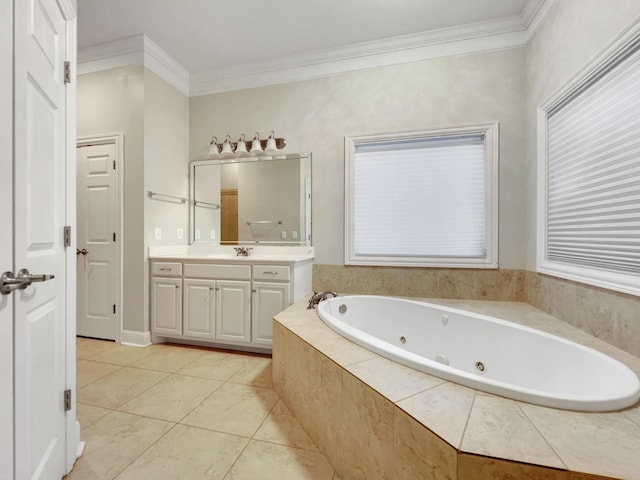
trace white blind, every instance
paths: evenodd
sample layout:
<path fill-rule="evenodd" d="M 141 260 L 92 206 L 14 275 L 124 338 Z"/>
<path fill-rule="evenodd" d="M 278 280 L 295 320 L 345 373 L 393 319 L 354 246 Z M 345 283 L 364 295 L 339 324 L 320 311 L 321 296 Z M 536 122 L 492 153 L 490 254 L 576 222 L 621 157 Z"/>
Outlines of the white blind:
<path fill-rule="evenodd" d="M 447 257 L 485 257 L 485 159 L 484 134 L 460 136 L 356 144 L 353 169 L 354 209 L 354 246 L 356 255 Z"/>
<path fill-rule="evenodd" d="M 636 51 L 550 113 L 548 118 L 547 259 L 556 262 L 618 273 L 640 275 L 640 54 Z"/>

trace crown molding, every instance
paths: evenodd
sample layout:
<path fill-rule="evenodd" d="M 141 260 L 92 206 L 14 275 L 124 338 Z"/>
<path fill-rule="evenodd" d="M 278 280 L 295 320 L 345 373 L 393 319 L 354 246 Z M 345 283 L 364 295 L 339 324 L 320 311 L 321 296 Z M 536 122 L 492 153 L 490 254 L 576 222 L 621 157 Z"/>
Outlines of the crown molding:
<path fill-rule="evenodd" d="M 530 0 L 520 15 L 492 21 L 477 23 L 350 45 L 337 48 L 320 50 L 217 69 L 211 72 L 190 73 L 146 36 L 140 35 L 78 50 L 78 75 L 86 74 L 114 68 L 138 65 L 144 65 L 187 96 L 197 96 L 302 81 L 361 70 L 447 57 L 481 53 L 525 46 L 535 34 L 557 0 Z"/>
<path fill-rule="evenodd" d="M 525 22 L 526 20 L 525 43 L 528 43 L 535 35 L 541 26 L 555 4 L 557 0 L 544 0 L 537 2 L 531 2 L 527 3 L 522 15 Z"/>
<path fill-rule="evenodd" d="M 78 50 L 77 69 L 78 75 L 90 74 L 112 69 L 143 65 L 185 95 L 189 94 L 190 75 L 188 71 L 145 35 L 139 35 L 84 48 Z"/>

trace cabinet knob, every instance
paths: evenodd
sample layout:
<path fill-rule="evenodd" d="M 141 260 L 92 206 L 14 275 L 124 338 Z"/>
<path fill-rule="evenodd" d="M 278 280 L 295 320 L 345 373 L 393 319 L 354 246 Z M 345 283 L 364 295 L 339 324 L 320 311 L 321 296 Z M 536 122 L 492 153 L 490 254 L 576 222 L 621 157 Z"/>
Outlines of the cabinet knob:
<path fill-rule="evenodd" d="M 176 289 L 180 288 L 179 285 L 175 285 L 175 287 Z"/>
<path fill-rule="evenodd" d="M 256 289 L 252 289 L 252 292 L 255 293 L 258 291 Z"/>

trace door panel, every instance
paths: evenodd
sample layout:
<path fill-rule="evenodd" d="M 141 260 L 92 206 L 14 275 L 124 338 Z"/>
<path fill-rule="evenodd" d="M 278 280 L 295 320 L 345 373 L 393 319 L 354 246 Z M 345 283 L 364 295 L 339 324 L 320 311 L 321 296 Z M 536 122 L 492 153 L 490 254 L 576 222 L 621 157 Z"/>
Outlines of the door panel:
<path fill-rule="evenodd" d="M 117 249 L 114 233 L 117 239 L 117 181 L 116 172 L 113 168 L 117 150 L 115 139 L 105 143 L 91 144 L 79 143 L 77 150 L 77 247 L 82 252 L 77 257 L 77 335 L 114 340 L 117 334 L 117 315 L 113 308 L 117 301 Z"/>
<path fill-rule="evenodd" d="M 215 337 L 216 284 L 215 280 L 207 280 L 183 279 L 184 297 L 184 305 L 183 335 L 192 337 L 213 340 Z"/>
<path fill-rule="evenodd" d="M 35 283 L 27 288 L 13 293 L 15 322 L 14 331 L 15 386 L 15 477 L 22 479 L 59 479 L 65 472 L 65 415 L 63 398 L 66 382 L 66 321 L 65 292 L 66 278 L 63 228 L 66 217 L 65 85 L 63 72 L 66 44 L 66 24 L 55 0 L 36 0 L 32 2 L 15 2 L 15 51 L 20 53 L 14 59 L 14 159 L 14 265 L 15 269 L 27 268 L 33 274 L 53 274 L 56 278 L 43 283 Z"/>
<path fill-rule="evenodd" d="M 273 317 L 278 313 L 285 309 L 289 304 L 290 294 L 290 287 L 288 283 L 284 284 L 260 282 L 253 282 L 254 292 L 252 302 L 252 342 L 271 346 L 272 342 L 272 327 Z"/>
<path fill-rule="evenodd" d="M 222 281 L 218 280 L 216 284 L 218 288 L 217 292 L 216 323 L 216 338 L 220 340 L 227 340 L 237 342 L 250 342 L 250 282 L 246 281 Z"/>
<path fill-rule="evenodd" d="M 154 277 L 151 281 L 151 309 L 152 331 L 156 334 L 182 335 L 182 279 L 178 278 L 160 278 Z"/>

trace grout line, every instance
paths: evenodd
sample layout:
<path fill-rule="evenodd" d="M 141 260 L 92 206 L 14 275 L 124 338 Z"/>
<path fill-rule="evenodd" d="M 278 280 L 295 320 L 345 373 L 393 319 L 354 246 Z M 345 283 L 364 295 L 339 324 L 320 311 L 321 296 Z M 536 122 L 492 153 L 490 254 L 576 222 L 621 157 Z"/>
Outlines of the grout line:
<path fill-rule="evenodd" d="M 112 480 L 116 480 L 117 477 L 121 474 L 134 463 L 149 450 L 159 442 L 163 438 L 177 426 L 177 423 L 174 423 L 167 431 L 151 444 L 130 462 L 115 474 L 112 478 Z M 171 421 L 166 423 L 172 423 Z"/>

